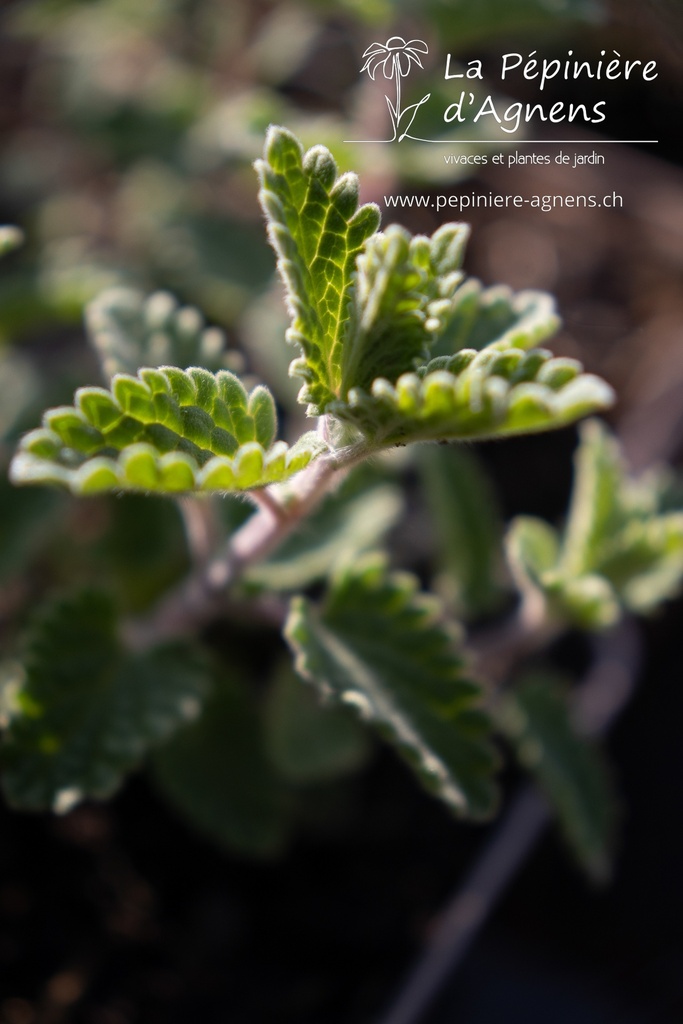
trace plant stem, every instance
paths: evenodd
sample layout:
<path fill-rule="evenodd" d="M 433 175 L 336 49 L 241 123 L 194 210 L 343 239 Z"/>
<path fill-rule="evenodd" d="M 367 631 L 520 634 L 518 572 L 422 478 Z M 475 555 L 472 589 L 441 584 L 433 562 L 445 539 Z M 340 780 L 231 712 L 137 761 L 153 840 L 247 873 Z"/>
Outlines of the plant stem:
<path fill-rule="evenodd" d="M 490 842 L 460 889 L 442 913 L 425 955 L 409 976 L 394 1005 L 380 1024 L 418 1024 L 446 979 L 452 976 L 507 885 L 526 858 L 547 823 L 549 816 L 545 802 L 530 785 L 517 796 Z"/>
<path fill-rule="evenodd" d="M 540 592 L 529 588 L 523 590 L 521 600 L 515 613 L 506 621 L 481 631 L 469 640 L 469 647 L 474 657 L 474 667 L 478 677 L 489 690 L 495 692 L 509 679 L 510 673 L 516 664 L 534 651 L 546 646 L 562 631 L 562 624 L 548 618 L 546 601 Z"/>
<path fill-rule="evenodd" d="M 164 642 L 193 632 L 205 625 L 220 612 L 226 590 L 249 566 L 271 554 L 306 518 L 330 488 L 357 459 L 356 453 L 351 452 L 342 460 L 330 455 L 323 455 L 295 477 L 281 498 L 281 490 L 269 489 L 267 499 L 260 502 L 258 511 L 231 537 L 222 552 L 192 573 L 179 587 L 169 593 L 147 617 L 127 620 L 123 625 L 122 635 L 125 645 L 133 650 L 144 651 Z"/>

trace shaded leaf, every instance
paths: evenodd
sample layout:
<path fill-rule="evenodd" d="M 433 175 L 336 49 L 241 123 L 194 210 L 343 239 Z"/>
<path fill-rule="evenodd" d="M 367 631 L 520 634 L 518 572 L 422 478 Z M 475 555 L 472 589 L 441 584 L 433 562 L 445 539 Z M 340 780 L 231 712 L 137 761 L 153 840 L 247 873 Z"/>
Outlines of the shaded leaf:
<path fill-rule="evenodd" d="M 75 394 L 75 406 L 49 410 L 44 416 L 42 429 L 31 431 L 24 439 L 11 467 L 11 478 L 16 484 L 47 483 L 62 485 L 80 495 L 115 490 L 174 493 L 197 491 L 240 491 L 282 481 L 308 465 L 327 446 L 313 433 L 303 435 L 291 449 L 282 441 L 273 442 L 277 427 L 275 406 L 271 394 L 261 385 L 248 394 L 238 377 L 225 370 L 214 374 L 201 368 L 142 368 L 136 377 L 119 374 L 113 378 L 111 392 L 101 388 L 81 388 Z"/>
<path fill-rule="evenodd" d="M 244 368 L 240 353 L 227 351 L 225 333 L 218 328 L 207 328 L 202 314 L 193 307 L 181 307 L 170 293 L 160 292 L 147 296 L 131 288 L 113 288 L 105 291 L 89 304 L 86 310 L 86 322 L 89 339 L 98 355 L 106 382 L 118 373 L 135 374 L 140 367 L 177 366 L 196 366 L 215 371 L 223 369 L 239 372 Z"/>
<path fill-rule="evenodd" d="M 34 491 L 20 491 L 10 485 L 6 478 L 0 478 L 0 575 L 5 577 L 14 572 L 26 572 L 27 563 L 35 551 L 47 546 L 53 538 L 64 512 L 63 499 L 53 491 L 45 488 Z"/>
<path fill-rule="evenodd" d="M 507 697 L 500 719 L 502 727 L 512 742 L 520 762 L 534 777 L 551 805 L 563 833 L 579 863 L 595 880 L 605 880 L 610 873 L 616 816 L 616 801 L 608 771 L 598 748 L 580 733 L 573 721 L 567 691 L 553 679 L 530 679 L 521 684 Z"/>
<path fill-rule="evenodd" d="M 359 770 L 366 762 L 371 750 L 369 736 L 347 708 L 323 705 L 318 697 L 288 666 L 284 666 L 273 681 L 267 699 L 265 720 L 267 751 L 274 766 L 292 784 L 307 784 L 327 782 Z"/>
<path fill-rule="evenodd" d="M 181 578 L 191 568 L 185 529 L 178 504 L 160 497 L 148 495 L 124 494 L 109 497 L 102 512 L 107 515 L 106 526 L 99 541 L 87 551 L 88 561 L 93 570 L 93 579 L 101 579 L 105 573 L 107 585 L 112 587 L 126 612 L 138 612 L 149 607 L 154 600 L 160 598 L 166 589 Z"/>
<path fill-rule="evenodd" d="M 24 677 L 12 699 L 12 710 L 2 748 L 3 786 L 9 802 L 16 806 L 32 810 L 50 808 L 64 811 L 85 797 L 107 797 L 120 785 L 126 773 L 138 765 L 149 749 L 172 734 L 180 725 L 198 714 L 209 680 L 203 662 L 192 648 L 176 644 L 145 655 L 126 655 L 117 637 L 115 612 L 109 599 L 99 592 L 86 592 L 54 604 L 35 621 L 25 642 Z"/>
<path fill-rule="evenodd" d="M 156 753 L 153 759 L 154 776 L 164 795 L 195 828 L 216 842 L 238 853 L 265 856 L 276 854 L 285 842 L 287 828 L 283 792 L 274 770 L 266 757 L 260 720 L 245 688 L 234 680 L 222 676 L 216 679 L 214 691 L 207 701 L 201 716 Z"/>
<path fill-rule="evenodd" d="M 425 786 L 458 814 L 482 817 L 492 813 L 497 794 L 493 779 L 496 761 L 489 740 L 489 721 L 478 707 L 479 689 L 467 677 L 452 634 L 438 620 L 439 609 L 436 601 L 418 593 L 415 579 L 406 575 L 390 575 L 376 558 L 343 570 L 331 588 L 324 606 L 319 609 L 302 597 L 293 600 L 285 634 L 295 654 L 297 670 L 328 699 L 348 705 L 398 749 L 415 770 Z"/>
<path fill-rule="evenodd" d="M 551 337 L 558 330 L 560 323 L 552 296 L 541 291 L 527 290 L 516 293 L 506 286 L 502 285 L 486 288 L 476 279 L 468 279 L 459 287 L 454 299 L 452 314 L 445 329 L 434 345 L 433 353 L 435 357 L 453 354 L 464 348 L 480 350 L 491 344 L 504 348 L 530 349 Z"/>
<path fill-rule="evenodd" d="M 471 617 L 490 610 L 498 603 L 501 593 L 498 577 L 502 554 L 502 522 L 493 489 L 474 455 L 460 447 L 430 446 L 421 451 L 418 466 L 423 482 L 426 501 L 435 531 L 435 566 L 438 570 L 439 589 L 455 604 L 458 612 Z"/>

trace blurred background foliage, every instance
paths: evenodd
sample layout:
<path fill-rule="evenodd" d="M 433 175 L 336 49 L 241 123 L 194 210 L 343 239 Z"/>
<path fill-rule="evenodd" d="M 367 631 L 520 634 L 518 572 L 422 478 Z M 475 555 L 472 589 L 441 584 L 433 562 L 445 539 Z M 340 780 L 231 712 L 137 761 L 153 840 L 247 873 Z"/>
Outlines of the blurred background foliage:
<path fill-rule="evenodd" d="M 257 201 L 253 168 L 268 123 L 284 123 L 306 143 L 328 145 L 342 168 L 360 173 L 362 200 L 382 203 L 384 195 L 474 191 L 623 193 L 623 210 L 475 211 L 466 268 L 485 282 L 546 289 L 557 294 L 565 327 L 552 348 L 608 378 L 620 396 L 614 422 L 634 468 L 680 457 L 683 401 L 683 156 L 677 127 L 683 108 L 683 18 L 678 0 L 367 0 L 9 0 L 0 11 L 0 222 L 21 225 L 26 242 L 0 265 L 0 456 L 5 467 L 19 434 L 36 424 L 43 407 L 69 401 L 76 386 L 99 383 L 115 329 L 92 305 L 86 336 L 84 310 L 105 288 L 116 287 L 121 316 L 161 315 L 166 346 L 196 345 L 206 358 L 266 381 L 277 397 L 290 435 L 298 434 L 297 385 L 287 378 L 286 319 Z M 228 996 L 222 964 L 230 964 L 235 1020 L 369 1021 L 476 842 L 413 791 L 402 770 L 375 757 L 361 797 L 353 797 L 344 776 L 368 764 L 369 750 L 344 721 L 334 723 L 325 750 L 300 751 L 295 726 L 317 710 L 301 707 L 274 643 L 245 645 L 215 705 L 259 764 L 269 809 L 273 763 L 288 781 L 287 801 L 303 834 L 296 867 L 280 867 L 268 882 L 235 859 L 228 878 L 224 861 L 188 837 L 147 792 L 133 787 L 108 810 L 88 806 L 54 822 L 17 824 L 1 861 L 0 908 L 14 923 L 3 954 L 13 977 L 1 992 L 3 1024 L 71 1019 L 91 1024 L 149 1021 L 221 1020 Z M 502 612 L 511 600 L 501 556 L 502 522 L 522 512 L 558 520 L 566 507 L 575 434 L 564 433 L 466 450 L 431 449 L 371 467 L 321 510 L 305 536 L 247 579 L 245 587 L 317 585 L 331 565 L 389 537 L 394 560 L 419 572 L 461 617 L 478 621 Z M 388 128 L 383 84 L 359 73 L 366 46 L 396 34 L 428 41 L 431 56 L 409 86 L 417 99 L 430 90 L 437 111 L 453 99 L 443 79 L 443 55 L 485 61 L 486 91 L 501 92 L 496 70 L 506 50 L 592 56 L 601 48 L 658 60 L 659 78 L 648 87 L 610 89 L 604 139 L 660 138 L 659 148 L 605 146 L 606 165 L 595 167 L 446 167 L 427 146 L 354 143 L 348 139 L 381 138 Z M 54 492 L 11 489 L 3 472 L 0 490 L 0 641 L 6 677 L 34 606 L 77 585 L 104 585 L 127 613 L 143 610 L 188 569 L 197 543 L 210 547 L 245 519 L 246 505 L 228 501 L 198 521 L 182 506 L 154 498 L 99 499 L 81 503 Z M 662 1023 L 683 1006 L 669 954 L 683 895 L 670 899 L 660 861 L 634 837 L 638 828 L 664 838 L 668 787 L 647 784 L 627 759 L 662 728 L 653 697 L 639 708 L 639 730 L 625 738 L 625 784 L 661 795 L 634 814 L 611 923 L 596 919 L 567 936 L 562 921 L 584 897 L 567 881 L 565 898 L 547 895 L 561 861 L 539 866 L 542 893 L 512 908 L 510 919 L 532 941 L 552 941 L 578 965 L 599 960 L 610 983 L 621 985 L 630 956 L 655 966 L 625 986 Z M 206 792 L 200 806 L 159 756 L 153 776 L 221 842 L 248 847 L 239 820 L 213 830 L 220 794 Z M 559 983 L 540 996 L 533 962 L 519 969 L 524 1022 L 557 1018 Z M 651 926 L 642 889 L 630 904 L 629 940 L 618 944 L 619 896 L 645 872 L 659 917 L 651 958 L 641 939 Z M 667 674 L 676 631 L 671 617 L 655 628 L 654 680 Z M 440 221 L 434 210 L 382 211 L 414 231 L 433 231 Z M 220 664 L 254 627 L 237 625 L 210 637 Z M 575 992 L 577 1019 L 625 1022 L 623 1006 L 602 1012 Z M 486 1021 L 492 1007 L 468 990 L 459 994 L 470 1024 Z M 270 762 L 266 765 L 244 679 L 255 681 Z M 282 848 L 280 819 L 266 816 L 254 845 Z M 678 732 L 651 757 L 671 777 Z M 343 984 L 330 966 L 341 950 L 358 985 Z M 579 642 L 556 658 L 577 671 L 587 655 Z M 603 85 L 586 82 L 571 96 L 586 102 L 604 98 Z M 204 748 L 201 730 L 183 734 L 180 754 Z M 460 144 L 426 109 L 424 129 Z M 180 880 L 192 874 L 192 896 L 173 901 Z M 513 1024 L 508 995 L 495 1018 Z M 272 969 L 273 986 L 262 985 L 262 956 Z M 518 84 L 508 99 L 537 99 Z M 566 85 L 548 89 L 548 102 L 566 96 Z M 299 918 L 297 938 L 287 953 L 292 917 Z M 681 843 L 667 847 L 673 873 Z M 252 939 L 258 929 L 271 935 L 261 948 Z M 130 964 L 141 956 L 152 981 Z M 463 153 L 491 152 L 468 142 Z M 43 872 L 35 895 L 31 873 Z"/>

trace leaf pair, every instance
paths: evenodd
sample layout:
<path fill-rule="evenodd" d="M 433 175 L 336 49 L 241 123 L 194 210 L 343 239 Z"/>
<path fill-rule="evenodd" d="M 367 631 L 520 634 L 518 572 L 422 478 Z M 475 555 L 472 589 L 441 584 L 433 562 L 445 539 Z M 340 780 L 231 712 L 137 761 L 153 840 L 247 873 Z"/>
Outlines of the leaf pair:
<path fill-rule="evenodd" d="M 497 436 L 559 426 L 612 403 L 612 390 L 597 378 L 582 374 L 580 364 L 566 360 L 551 362 L 548 352 L 526 351 L 555 330 L 558 321 L 548 296 L 530 292 L 514 297 L 506 288 L 483 291 L 476 282 L 466 282 L 461 267 L 469 229 L 463 224 L 445 224 L 432 237 L 412 236 L 398 225 L 378 233 L 379 211 L 372 204 L 358 208 L 358 180 L 350 174 L 339 176 L 330 152 L 318 146 L 305 153 L 297 139 L 282 128 L 269 129 L 264 158 L 256 164 L 262 186 L 260 195 L 293 320 L 286 337 L 302 351 L 289 370 L 305 380 L 299 399 L 309 403 L 309 414 L 329 414 L 358 430 L 372 448 L 418 440 Z"/>
<path fill-rule="evenodd" d="M 509 561 L 521 586 L 542 593 L 552 614 L 585 628 L 603 628 L 615 623 L 623 609 L 645 614 L 678 591 L 683 577 L 683 511 L 666 511 L 666 478 L 656 472 L 636 481 L 627 476 L 617 442 L 598 421 L 590 421 L 581 427 L 581 441 L 576 456 L 576 474 L 568 519 L 562 535 L 542 520 L 522 516 L 512 523 L 507 542 Z"/>

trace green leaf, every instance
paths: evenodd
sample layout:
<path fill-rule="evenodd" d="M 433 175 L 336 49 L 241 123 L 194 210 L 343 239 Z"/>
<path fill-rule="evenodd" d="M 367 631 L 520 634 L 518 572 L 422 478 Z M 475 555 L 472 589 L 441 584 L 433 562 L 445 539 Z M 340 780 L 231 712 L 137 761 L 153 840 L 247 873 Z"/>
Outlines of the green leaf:
<path fill-rule="evenodd" d="M 13 708 L 2 747 L 3 785 L 10 804 L 32 810 L 50 808 L 64 811 L 85 797 L 105 797 L 112 793 L 149 750 L 198 713 L 207 687 L 207 673 L 201 660 L 191 648 L 176 644 L 145 655 L 127 655 L 116 636 L 116 617 L 110 600 L 99 592 L 86 592 L 54 604 L 35 621 L 26 640 L 25 677 L 13 698 Z"/>
<path fill-rule="evenodd" d="M 402 227 L 394 225 L 368 239 L 358 261 L 357 285 L 350 310 L 352 318 L 342 351 L 341 379 L 337 394 L 344 399 L 352 387 L 369 388 L 377 377 L 381 376 L 393 381 L 404 371 L 420 365 L 428 358 L 430 347 L 449 322 L 457 302 L 458 288 L 464 276 L 460 269 L 470 228 L 462 224 L 445 224 L 431 238 L 421 235 L 413 237 Z"/>
<path fill-rule="evenodd" d="M 265 719 L 267 751 L 274 766 L 292 784 L 311 784 L 327 782 L 358 771 L 367 762 L 371 749 L 368 735 L 347 708 L 323 705 L 318 697 L 288 666 L 284 666 L 275 677 L 268 694 Z"/>
<path fill-rule="evenodd" d="M 90 303 L 86 310 L 86 323 L 89 339 L 99 357 L 106 381 L 118 373 L 133 374 L 142 366 L 198 366 L 214 371 L 224 369 L 239 372 L 244 368 L 241 353 L 226 351 L 225 333 L 218 328 L 207 328 L 202 314 L 194 307 L 181 307 L 170 293 L 160 292 L 147 296 L 133 289 L 120 287 L 106 290 Z"/>
<path fill-rule="evenodd" d="M 47 547 L 56 534 L 65 514 L 65 499 L 53 491 L 42 489 L 34 491 L 17 491 L 3 476 L 0 480 L 0 576 L 5 580 L 14 573 L 26 574 L 29 561 L 35 552 Z"/>
<path fill-rule="evenodd" d="M 246 579 L 272 590 L 293 590 L 302 589 L 330 574 L 337 567 L 376 547 L 398 520 L 403 509 L 399 489 L 387 483 L 375 483 L 365 488 L 362 483 L 369 475 L 364 469 L 354 472 L 337 491 L 328 496 L 319 509 L 266 561 L 253 566 L 246 572 Z"/>
<path fill-rule="evenodd" d="M 552 337 L 561 326 L 553 298 L 548 293 L 528 289 L 518 293 L 503 285 L 485 288 L 475 279 L 468 279 L 458 289 L 454 297 L 452 313 L 445 329 L 433 346 L 433 357 L 449 356 L 464 348 L 480 350 L 491 344 L 501 348 L 515 348 L 527 350 Z"/>
<path fill-rule="evenodd" d="M 566 578 L 558 567 L 560 540 L 557 532 L 544 521 L 531 517 L 517 517 L 512 522 L 506 538 L 506 551 L 513 574 L 520 589 L 535 591 L 546 603 L 546 614 L 551 618 L 569 623 L 583 629 L 596 630 L 607 628 L 618 620 L 620 612 L 617 598 L 608 581 L 598 575 L 586 575 L 576 578 Z"/>
<path fill-rule="evenodd" d="M 597 747 L 583 736 L 573 721 L 567 693 L 564 687 L 550 679 L 530 679 L 521 684 L 507 698 L 499 721 L 512 743 L 520 762 L 534 777 L 551 805 L 566 839 L 580 864 L 595 880 L 605 880 L 610 872 L 616 815 L 615 806 L 616 802 L 607 768 Z"/>
<path fill-rule="evenodd" d="M 152 763 L 155 778 L 165 796 L 192 825 L 212 840 L 238 853 L 271 857 L 281 850 L 287 835 L 287 823 L 282 788 L 265 752 L 261 722 L 246 689 L 236 681 L 220 674 L 201 716 L 156 753 Z"/>
<path fill-rule="evenodd" d="M 436 359 L 417 372 L 402 374 L 394 384 L 383 378 L 375 380 L 369 392 L 353 387 L 346 402 L 333 402 L 327 410 L 336 417 L 359 430 L 371 445 L 384 447 L 416 441 L 503 437 L 559 427 L 613 403 L 613 391 L 601 378 L 581 372 L 581 366 L 574 360 L 554 358 L 545 350 L 498 349 L 491 345 L 480 352 L 465 348 L 453 356 Z"/>
<path fill-rule="evenodd" d="M 559 538 L 557 532 L 547 523 L 534 517 L 519 516 L 512 521 L 506 540 L 508 557 L 519 587 L 523 588 L 527 582 L 533 585 L 541 585 L 548 574 L 554 572 L 559 553 Z"/>
<path fill-rule="evenodd" d="M 5 441 L 9 439 L 15 440 L 18 430 L 23 429 L 25 418 L 32 412 L 41 389 L 38 375 L 34 366 L 26 356 L 8 347 L 3 347 L 0 351 L 0 440 Z"/>
<path fill-rule="evenodd" d="M 414 237 L 397 225 L 380 234 L 376 208 L 364 207 L 356 213 L 358 185 L 353 175 L 339 177 L 331 153 L 318 145 L 304 154 L 299 141 L 283 128 L 269 129 L 264 160 L 256 162 L 261 182 L 261 200 L 285 285 L 293 323 L 286 335 L 303 352 L 289 370 L 306 381 L 298 398 L 309 403 L 309 414 L 327 414 L 360 433 L 371 448 L 418 440 L 505 436 L 564 425 L 613 402 L 612 390 L 600 379 L 584 373 L 574 359 L 554 359 L 543 350 L 526 351 L 557 329 L 558 321 L 551 298 L 535 291 L 514 295 L 506 288 L 483 290 L 478 282 L 464 282 L 461 266 L 468 230 L 465 225 L 445 224 L 431 237 Z M 335 431 L 333 423 L 329 427 L 341 446 L 349 442 L 349 430 Z M 427 363 L 432 348 L 437 354 Z"/>
<path fill-rule="evenodd" d="M 287 479 L 317 457 L 327 446 L 313 433 L 303 435 L 291 449 L 282 441 L 273 442 L 277 423 L 273 397 L 260 385 L 249 394 L 237 377 L 226 370 L 214 374 L 197 367 L 183 371 L 174 367 L 142 368 L 136 377 L 119 374 L 113 378 L 111 391 L 94 387 L 78 389 L 74 406 L 48 410 L 43 419 L 43 427 L 26 435 L 11 467 L 11 479 L 18 484 L 45 483 L 62 485 L 81 495 L 110 491 L 139 491 L 171 494 L 212 491 L 243 491 Z"/>
<path fill-rule="evenodd" d="M 342 351 L 347 330 L 356 259 L 364 242 L 379 226 L 379 210 L 373 205 L 358 206 L 358 178 L 351 173 L 338 176 L 336 164 L 328 150 L 317 145 L 306 153 L 296 138 L 284 128 L 271 127 L 268 132 L 263 159 L 255 163 L 261 184 L 260 199 L 269 224 L 269 238 L 278 256 L 278 266 L 286 288 L 292 323 L 287 333 L 288 340 L 300 347 L 303 356 L 293 363 L 291 371 L 305 380 L 299 400 L 310 403 L 312 414 L 321 411 L 337 395 L 341 380 Z"/>
<path fill-rule="evenodd" d="M 669 510 L 664 478 L 655 471 L 638 481 L 628 477 L 616 439 L 597 420 L 582 425 L 580 445 L 577 450 L 575 481 L 567 524 L 562 538 L 541 521 L 521 518 L 512 522 L 506 542 L 508 558 L 519 585 L 535 589 L 547 601 L 549 613 L 582 628 L 603 629 L 615 623 L 623 609 L 646 613 L 679 591 L 683 577 L 683 512 Z"/>
<path fill-rule="evenodd" d="M 625 511 L 622 505 L 622 492 L 625 472 L 617 442 L 597 420 L 583 425 L 580 444 L 575 455 L 575 477 L 563 547 L 561 567 L 565 574 L 576 576 L 596 568 L 600 560 L 600 551 L 606 540 L 612 537 L 625 523 Z"/>
<path fill-rule="evenodd" d="M 92 579 L 102 581 L 115 592 L 118 601 L 126 613 L 140 613 L 161 597 L 170 586 L 178 582 L 191 569 L 185 526 L 177 503 L 149 495 L 125 494 L 112 496 L 100 505 L 100 515 L 106 517 L 102 534 L 97 542 L 88 546 L 87 557 Z M 18 491 L 19 495 L 32 492 Z"/>
<path fill-rule="evenodd" d="M 489 741 L 489 721 L 478 707 L 479 688 L 467 678 L 452 635 L 440 621 L 437 601 L 417 593 L 417 582 L 410 576 L 388 574 L 382 562 L 374 559 L 346 568 L 335 581 L 321 610 L 302 597 L 293 600 L 285 634 L 294 652 L 297 671 L 331 701 L 347 705 L 394 745 L 412 766 L 426 787 L 458 814 L 482 818 L 492 813 L 496 800 L 496 788 L 493 781 L 496 759 Z"/>
<path fill-rule="evenodd" d="M 423 481 L 425 496 L 435 534 L 435 557 L 440 593 L 448 598 L 459 613 L 474 617 L 495 607 L 501 596 L 499 572 L 502 561 L 502 523 L 493 489 L 474 455 L 460 447 L 429 446 L 420 452 L 418 467 Z"/>

